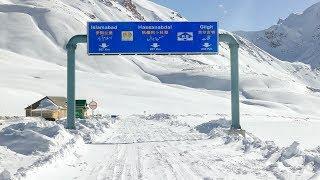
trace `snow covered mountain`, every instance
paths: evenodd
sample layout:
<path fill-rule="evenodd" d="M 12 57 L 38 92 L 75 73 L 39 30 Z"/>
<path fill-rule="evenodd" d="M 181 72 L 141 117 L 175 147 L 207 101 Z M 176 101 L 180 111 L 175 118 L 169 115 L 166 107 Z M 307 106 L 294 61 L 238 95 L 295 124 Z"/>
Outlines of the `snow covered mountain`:
<path fill-rule="evenodd" d="M 9 0 L 0 0 L 0 7 L 1 17 L 0 21 L 2 25 L 0 29 L 1 37 L 0 44 L 0 48 L 16 53 L 35 58 L 40 59 L 63 66 L 66 64 L 65 57 L 65 45 L 72 36 L 76 34 L 85 34 L 87 30 L 86 27 L 87 21 L 117 21 L 122 20 L 131 21 L 148 20 L 152 21 L 165 20 L 184 20 L 179 14 L 166 8 L 157 5 L 151 2 L 143 0 L 135 0 L 137 1 L 125 0 L 118 1 L 110 0 L 75 0 L 71 1 L 67 0 Z M 84 58 L 85 51 L 79 51 L 80 53 L 78 67 L 85 70 L 92 69 L 97 69 L 100 65 L 93 65 L 88 60 L 82 61 Z"/>
<path fill-rule="evenodd" d="M 319 68 L 320 66 L 320 8 L 320 2 L 315 4 L 307 9 L 301 14 L 292 14 L 284 20 L 280 19 L 277 24 L 265 30 L 259 31 L 248 32 L 242 31 L 236 32 L 236 33 L 252 42 L 257 46 L 271 54 L 279 59 L 284 60 L 291 62 L 297 61 L 309 64 L 314 68 Z"/>
<path fill-rule="evenodd" d="M 7 116 L 24 115 L 24 108 L 44 96 L 66 96 L 66 59 L 65 44 L 73 35 L 86 33 L 86 21 L 137 21 L 141 20 L 156 21 L 186 21 L 178 13 L 149 1 L 145 0 L 120 1 L 106 0 L 0 0 L 0 75 L 5 78 L 0 78 L 0 116 Z M 226 44 L 220 44 L 220 54 L 213 56 L 91 56 L 86 56 L 86 45 L 80 45 L 77 49 L 76 98 L 94 99 L 99 103 L 97 112 L 104 113 L 129 114 L 146 112 L 151 113 L 164 112 L 174 114 L 196 113 L 205 114 L 222 114 L 230 117 L 230 73 L 229 50 Z M 320 77 L 319 72 L 302 63 L 296 63 L 284 62 L 270 55 L 243 38 L 237 37 L 241 43 L 240 56 L 240 73 L 241 113 L 246 117 L 243 123 L 245 128 L 250 129 L 250 125 L 245 123 L 256 116 L 266 120 L 271 116 L 278 117 L 283 114 L 290 117 L 315 118 L 320 115 L 317 107 L 320 103 Z"/>
<path fill-rule="evenodd" d="M 65 44 L 74 34 L 85 34 L 87 21 L 186 21 L 179 13 L 145 0 L 0 0 L 0 168 L 0 179 L 14 179 L 30 173 L 29 179 L 38 179 L 42 177 L 52 179 L 107 179 L 111 177 L 118 179 L 154 179 L 166 177 L 162 179 L 210 179 L 206 177 L 233 177 L 269 179 L 319 178 L 319 148 L 313 149 L 319 146 L 320 126 L 319 112 L 320 96 L 320 71 L 300 62 L 287 62 L 279 60 L 240 36 L 236 36 L 240 43 L 240 57 L 241 125 L 247 132 L 245 139 L 239 135 L 234 136 L 227 133 L 230 126 L 230 71 L 229 50 L 226 44 L 221 43 L 219 55 L 208 56 L 87 56 L 85 45 L 78 45 L 76 57 L 76 97 L 98 101 L 97 113 L 106 114 L 121 114 L 121 119 L 112 125 L 112 119 L 97 120 L 95 119 L 76 121 L 78 130 L 70 131 L 64 129 L 65 121 L 49 122 L 34 118 L 11 118 L 11 121 L 2 121 L 2 116 L 23 116 L 25 107 L 45 96 L 66 96 L 66 57 Z M 302 147 L 315 150 L 303 151 L 298 148 L 299 143 L 293 141 L 299 141 Z M 86 144 L 82 141 L 95 142 L 95 145 Z M 45 166 L 52 161 L 52 167 Z"/>

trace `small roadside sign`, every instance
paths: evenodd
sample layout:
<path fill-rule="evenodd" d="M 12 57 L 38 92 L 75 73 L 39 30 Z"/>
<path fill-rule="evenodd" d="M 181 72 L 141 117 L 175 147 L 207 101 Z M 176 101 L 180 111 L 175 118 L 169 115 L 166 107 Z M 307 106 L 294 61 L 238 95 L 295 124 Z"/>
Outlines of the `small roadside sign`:
<path fill-rule="evenodd" d="M 97 102 L 93 101 L 92 100 L 89 104 L 90 109 L 94 110 L 97 109 Z"/>

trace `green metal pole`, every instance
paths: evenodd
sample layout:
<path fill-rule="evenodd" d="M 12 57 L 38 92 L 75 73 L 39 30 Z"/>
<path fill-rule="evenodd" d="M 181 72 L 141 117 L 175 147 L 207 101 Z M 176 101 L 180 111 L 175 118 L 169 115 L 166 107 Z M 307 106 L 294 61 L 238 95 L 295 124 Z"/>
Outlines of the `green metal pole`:
<path fill-rule="evenodd" d="M 239 44 L 237 41 L 232 35 L 228 34 L 219 34 L 219 40 L 220 42 L 224 42 L 228 44 L 230 49 L 231 70 L 231 87 L 232 115 L 232 122 L 231 129 L 241 129 L 240 122 L 239 98 L 239 74 L 238 55 Z"/>
<path fill-rule="evenodd" d="M 67 50 L 67 100 L 67 124 L 66 128 L 69 129 L 75 129 L 75 52 L 78 43 L 86 43 L 87 41 L 87 36 L 85 35 L 77 35 L 71 38 L 66 46 Z"/>
<path fill-rule="evenodd" d="M 72 46 L 72 47 L 67 48 L 67 54 L 68 52 L 67 58 L 68 56 L 67 67 L 67 110 L 67 129 L 75 129 L 75 52 L 76 46 Z"/>
<path fill-rule="evenodd" d="M 241 129 L 240 123 L 239 96 L 239 76 L 238 57 L 238 51 L 239 45 L 232 45 L 230 46 L 231 64 L 231 90 L 232 98 L 231 96 L 232 102 L 232 124 L 231 128 L 234 129 Z"/>

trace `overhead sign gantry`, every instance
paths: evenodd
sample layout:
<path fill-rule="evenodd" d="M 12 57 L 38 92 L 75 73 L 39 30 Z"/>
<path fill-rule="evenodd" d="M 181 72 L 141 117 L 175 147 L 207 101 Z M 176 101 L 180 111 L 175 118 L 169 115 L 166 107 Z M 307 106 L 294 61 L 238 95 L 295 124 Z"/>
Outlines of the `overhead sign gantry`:
<path fill-rule="evenodd" d="M 189 55 L 198 54 L 202 54 L 206 55 L 218 53 L 218 41 L 228 43 L 230 50 L 231 65 L 232 111 L 232 129 L 241 129 L 239 119 L 239 114 L 238 61 L 238 52 L 239 44 L 232 35 L 225 33 L 218 35 L 218 22 L 88 22 L 88 35 L 77 35 L 71 38 L 66 46 L 67 50 L 67 92 L 68 102 L 67 129 L 75 129 L 75 51 L 78 43 L 87 43 L 88 51 L 88 55 L 146 55 L 150 54 L 157 55 L 178 55 L 185 54 Z"/>
<path fill-rule="evenodd" d="M 124 55 L 137 54 L 165 54 L 163 55 L 172 54 L 212 54 L 218 52 L 218 27 L 216 22 L 88 22 L 88 55 L 116 55 L 120 54 Z"/>

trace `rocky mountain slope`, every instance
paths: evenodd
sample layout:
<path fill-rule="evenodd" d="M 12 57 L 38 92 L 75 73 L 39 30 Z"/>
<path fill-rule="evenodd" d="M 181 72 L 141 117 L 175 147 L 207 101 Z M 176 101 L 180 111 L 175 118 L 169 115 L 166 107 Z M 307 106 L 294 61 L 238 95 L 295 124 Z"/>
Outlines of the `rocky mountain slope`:
<path fill-rule="evenodd" d="M 111 0 L 76 0 L 72 1 L 62 0 L 0 0 L 0 35 L 0 65 L 2 77 L 0 91 L 3 99 L 0 103 L 0 110 L 2 115 L 23 115 L 25 107 L 42 96 L 51 95 L 66 96 L 66 59 L 65 44 L 73 35 L 86 33 L 86 21 L 137 21 L 141 20 L 156 21 L 186 20 L 176 12 L 146 0 L 119 1 Z M 77 94 L 78 98 L 95 99 L 101 103 L 100 112 L 124 112 L 131 113 L 147 111 L 162 112 L 170 111 L 177 112 L 207 112 L 210 108 L 198 106 L 195 101 L 201 103 L 205 101 L 214 106 L 216 102 L 207 97 L 209 92 L 212 99 L 227 98 L 223 104 L 229 107 L 230 75 L 228 46 L 221 44 L 219 55 L 211 56 L 93 56 L 87 56 L 85 44 L 77 48 Z M 314 107 L 320 103 L 319 92 L 320 87 L 319 72 L 301 63 L 289 63 L 283 62 L 273 57 L 246 40 L 238 36 L 241 43 L 240 60 L 240 86 L 244 105 L 249 107 L 257 105 L 269 109 L 280 109 L 306 114 L 319 112 Z M 230 113 L 229 108 L 218 108 L 217 112 Z M 121 99 L 132 100 L 132 104 L 121 102 Z M 170 91 L 162 91 L 167 88 L 170 83 Z M 181 107 L 180 102 L 185 102 L 185 106 Z M 167 103 L 172 106 L 177 108 L 168 108 Z M 141 98 L 146 98 L 141 105 Z M 11 101 L 10 106 L 5 102 Z M 179 98 L 173 94 L 180 94 Z M 161 87 L 154 90 L 155 86 Z M 296 99 L 302 99 L 298 103 Z M 173 102 L 172 98 L 178 101 Z"/>
<path fill-rule="evenodd" d="M 280 19 L 277 25 L 275 25 L 265 30 L 260 31 L 248 32 L 243 31 L 235 32 L 239 35 L 246 38 L 252 42 L 257 46 L 266 51 L 277 58 L 291 62 L 297 61 L 305 63 L 310 64 L 312 68 L 319 68 L 320 66 L 320 8 L 320 2 L 307 9 L 301 14 L 292 14 L 284 20 Z"/>

